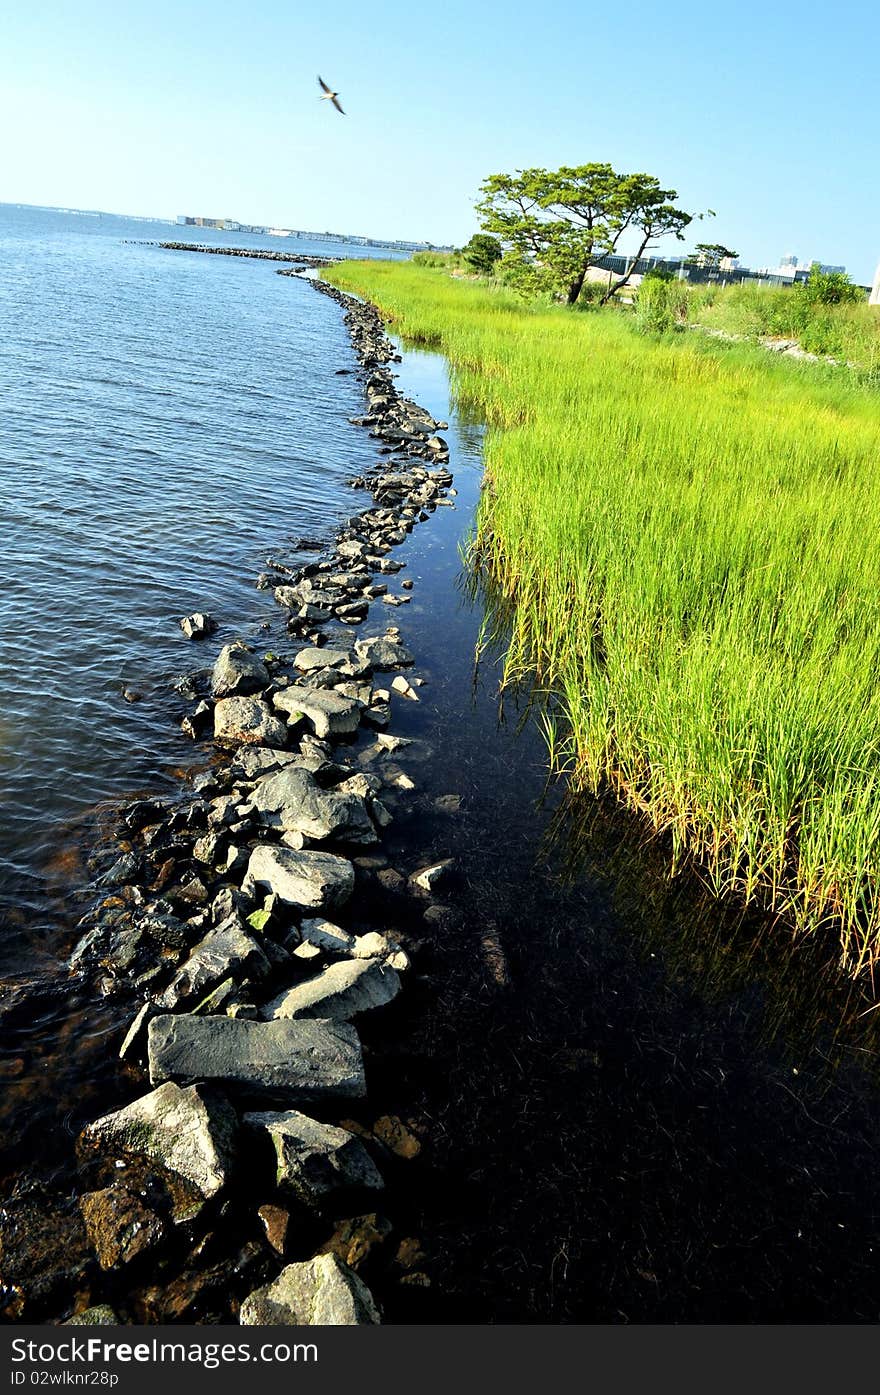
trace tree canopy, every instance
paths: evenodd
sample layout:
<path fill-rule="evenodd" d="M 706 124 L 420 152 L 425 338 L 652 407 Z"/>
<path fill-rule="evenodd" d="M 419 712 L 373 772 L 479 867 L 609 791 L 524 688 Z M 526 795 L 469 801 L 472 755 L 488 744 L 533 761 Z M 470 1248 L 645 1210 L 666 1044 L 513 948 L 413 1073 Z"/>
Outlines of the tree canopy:
<path fill-rule="evenodd" d="M 462 250 L 463 259 L 476 271 L 490 276 L 496 264 L 502 258 L 502 246 L 496 237 L 483 233 L 479 233 L 474 235 Z"/>
<path fill-rule="evenodd" d="M 617 252 L 626 234 L 635 234 L 637 247 L 632 261 L 652 250 L 659 238 L 671 234 L 680 240 L 695 216 L 676 207 L 677 191 L 662 188 L 655 177 L 643 173 L 619 174 L 608 163 L 590 163 L 575 167 L 564 166 L 557 170 L 531 169 L 489 176 L 482 185 L 477 207 L 483 230 L 500 238 L 505 247 L 549 270 L 570 305 L 578 301 L 588 270 L 601 258 Z M 630 272 L 607 289 L 606 300 L 630 280 Z"/>
<path fill-rule="evenodd" d="M 716 269 L 720 266 L 721 261 L 726 259 L 735 260 L 740 254 L 720 243 L 697 243 L 692 259 L 698 266 Z"/>

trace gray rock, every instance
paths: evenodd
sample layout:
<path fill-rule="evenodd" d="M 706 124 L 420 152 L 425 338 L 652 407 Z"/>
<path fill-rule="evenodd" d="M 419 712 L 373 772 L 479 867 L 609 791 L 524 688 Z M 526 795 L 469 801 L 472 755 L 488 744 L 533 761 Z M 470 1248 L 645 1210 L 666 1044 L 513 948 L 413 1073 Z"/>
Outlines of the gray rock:
<path fill-rule="evenodd" d="M 325 737 L 350 734 L 357 730 L 360 720 L 360 710 L 357 703 L 330 690 L 314 689 L 299 685 L 292 685 L 273 694 L 274 707 L 294 721 L 302 717 L 309 721 L 318 737 Z"/>
<path fill-rule="evenodd" d="M 222 648 L 214 666 L 211 682 L 212 694 L 217 699 L 237 695 L 246 695 L 263 691 L 270 683 L 269 673 L 262 661 L 255 657 L 252 650 L 239 640 Z"/>
<path fill-rule="evenodd" d="M 381 1319 L 370 1292 L 354 1272 L 334 1254 L 325 1254 L 305 1262 L 288 1265 L 273 1283 L 256 1290 L 242 1302 L 239 1322 L 243 1325 L 265 1326 L 344 1325 L 379 1324 Z"/>
<path fill-rule="evenodd" d="M 285 723 L 273 715 L 266 702 L 258 698 L 238 696 L 224 698 L 217 702 L 214 711 L 214 738 L 217 743 L 232 745 L 284 746 L 288 738 L 288 733 Z"/>
<path fill-rule="evenodd" d="M 374 959 L 340 960 L 329 965 L 319 974 L 298 984 L 275 997 L 263 1009 L 263 1015 L 272 1019 L 319 1018 L 345 1020 L 359 1013 L 379 1007 L 390 1001 L 399 993 L 401 985 L 397 972 Z"/>
<path fill-rule="evenodd" d="M 291 1191 L 307 1206 L 319 1204 L 325 1197 L 342 1188 L 358 1188 L 381 1189 L 385 1182 L 360 1139 L 344 1129 L 319 1122 L 297 1111 L 247 1114 L 242 1119 L 246 1127 L 269 1138 L 275 1151 L 276 1163 L 276 1186 Z"/>
<path fill-rule="evenodd" d="M 277 895 L 280 901 L 300 908 L 321 911 L 344 904 L 349 898 L 354 887 L 354 869 L 351 863 L 337 855 L 309 850 L 302 851 L 265 845 L 253 849 L 242 889 L 251 894 L 260 891 Z"/>
<path fill-rule="evenodd" d="M 386 671 L 411 666 L 415 661 L 414 657 L 404 645 L 386 636 L 355 641 L 355 651 L 358 657 L 377 671 Z"/>
<path fill-rule="evenodd" d="M 173 1012 L 186 1005 L 197 1003 L 228 977 L 239 983 L 245 978 L 264 977 L 269 973 L 269 963 L 260 945 L 244 931 L 237 916 L 233 915 L 210 931 L 193 949 L 189 957 L 179 969 L 167 988 L 155 998 L 157 1006 Z"/>
<path fill-rule="evenodd" d="M 294 666 L 299 672 L 307 673 L 317 669 L 337 668 L 349 662 L 350 656 L 348 651 L 328 647 L 308 647 L 298 652 L 294 659 Z"/>
<path fill-rule="evenodd" d="M 235 1114 L 225 1099 L 200 1085 L 183 1088 L 168 1082 L 125 1107 L 96 1120 L 82 1132 L 83 1142 L 102 1150 L 112 1150 L 147 1159 L 183 1180 L 191 1193 L 177 1206 L 176 1217 L 181 1221 L 197 1214 L 205 1200 L 216 1194 L 226 1182 L 233 1160 L 237 1123 Z M 191 1020 L 159 1017 L 152 1022 Z"/>
<path fill-rule="evenodd" d="M 377 842 L 377 835 L 363 796 L 355 791 L 340 791 L 320 789 L 310 772 L 290 767 L 259 780 L 251 796 L 251 802 L 262 823 L 285 832 L 295 832 L 316 840 L 333 839 L 356 844 L 371 844 Z"/>
<path fill-rule="evenodd" d="M 410 878 L 410 883 L 413 888 L 425 892 L 432 892 L 446 882 L 454 868 L 455 858 L 448 858 L 426 866 L 413 873 Z"/>
<path fill-rule="evenodd" d="M 215 632 L 217 627 L 216 622 L 211 615 L 199 611 L 179 620 L 180 628 L 186 637 L 192 639 L 201 639 Z"/>
<path fill-rule="evenodd" d="M 236 771 L 240 770 L 249 780 L 291 764 L 301 763 L 301 757 L 296 753 L 261 747 L 244 747 L 235 754 L 233 763 Z"/>
<path fill-rule="evenodd" d="M 360 1098 L 366 1093 L 360 1042 L 354 1029 L 347 1023 L 315 1020 L 259 1022 L 241 1018 L 164 1015 L 151 1020 L 148 1042 L 150 1074 L 153 1083 L 168 1079 L 179 1081 L 204 1080 L 224 1083 L 250 1095 L 287 1104 L 304 1104 L 338 1098 Z"/>
<path fill-rule="evenodd" d="M 349 953 L 354 945 L 354 938 L 341 928 L 322 918 L 308 918 L 301 921 L 299 928 L 302 942 L 329 953 Z"/>

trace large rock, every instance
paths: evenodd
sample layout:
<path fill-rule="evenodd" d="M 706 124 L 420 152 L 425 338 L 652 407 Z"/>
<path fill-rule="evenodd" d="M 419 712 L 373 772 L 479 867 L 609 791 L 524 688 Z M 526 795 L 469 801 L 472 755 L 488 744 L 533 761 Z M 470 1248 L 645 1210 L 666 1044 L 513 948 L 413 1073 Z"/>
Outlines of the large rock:
<path fill-rule="evenodd" d="M 242 888 L 249 894 L 260 892 L 277 895 L 282 902 L 299 908 L 322 911 L 344 904 L 349 898 L 354 887 L 354 867 L 347 860 L 334 854 L 308 850 L 300 850 L 264 845 L 253 849 Z"/>
<path fill-rule="evenodd" d="M 354 733 L 358 728 L 360 721 L 360 707 L 354 700 L 327 689 L 314 689 L 295 684 L 275 692 L 273 699 L 276 710 L 286 714 L 292 723 L 303 718 L 309 721 L 318 737 L 338 736 Z"/>
<path fill-rule="evenodd" d="M 267 703 L 258 697 L 232 696 L 218 700 L 214 709 L 214 740 L 225 745 L 253 745 L 275 747 L 283 747 L 289 737 L 286 724 L 272 713 Z"/>
<path fill-rule="evenodd" d="M 365 1093 L 362 1053 L 356 1031 L 346 1023 L 313 1020 L 259 1022 L 242 1018 L 165 1015 L 153 1019 L 149 1026 L 148 1051 L 151 1081 L 156 1082 L 168 1079 L 184 1082 L 202 1079 L 236 1087 L 242 1092 L 287 1104 L 360 1097 Z"/>
<path fill-rule="evenodd" d="M 218 699 L 234 695 L 243 695 L 261 692 L 269 686 L 270 678 L 264 663 L 256 657 L 251 649 L 239 640 L 222 648 L 214 666 L 211 682 L 213 696 Z"/>
<path fill-rule="evenodd" d="M 205 1200 L 216 1194 L 226 1182 L 233 1161 L 237 1121 L 233 1110 L 222 1096 L 201 1086 L 181 1087 L 169 1082 L 121 1109 L 96 1120 L 83 1131 L 82 1142 L 101 1150 L 118 1150 L 125 1154 L 147 1159 L 184 1181 L 189 1193 L 176 1207 L 177 1219 L 188 1219 L 198 1213 Z M 170 1019 L 163 1017 L 153 1020 L 163 1022 Z"/>
<path fill-rule="evenodd" d="M 375 638 L 359 640 L 355 642 L 355 651 L 358 657 L 376 671 L 387 671 L 410 666 L 415 662 L 414 657 L 404 645 L 385 636 Z"/>
<path fill-rule="evenodd" d="M 158 1244 L 165 1238 L 166 1226 L 155 1212 L 145 1205 L 140 1198 L 121 1186 L 113 1186 L 99 1191 L 87 1193 L 78 1198 L 87 1234 L 102 1269 L 107 1270 L 125 1265 Z"/>
<path fill-rule="evenodd" d="M 311 1018 L 347 1019 L 356 1014 L 379 1007 L 390 1001 L 399 993 L 401 985 L 397 972 L 374 959 L 340 960 L 329 965 L 319 974 L 285 991 L 269 1002 L 263 1010 L 264 1016 L 276 1019 Z"/>
<path fill-rule="evenodd" d="M 316 1206 L 331 1193 L 344 1188 L 381 1189 L 384 1185 L 382 1177 L 360 1139 L 345 1129 L 319 1122 L 300 1112 L 291 1110 L 283 1112 L 247 1113 L 243 1119 L 244 1125 L 255 1133 L 268 1137 L 274 1149 L 276 1161 L 276 1186 L 291 1191 L 307 1206 Z"/>
<path fill-rule="evenodd" d="M 294 659 L 294 666 L 299 672 L 306 673 L 327 668 L 338 668 L 349 663 L 351 656 L 348 651 L 328 647 L 307 647 L 299 651 Z"/>
<path fill-rule="evenodd" d="M 244 931 L 237 916 L 233 915 L 209 932 L 193 949 L 189 957 L 179 969 L 169 986 L 154 999 L 158 1007 L 177 1011 L 182 1005 L 195 1004 L 225 979 L 230 978 L 239 983 L 246 977 L 263 977 L 269 973 L 269 962 L 257 941 Z"/>
<path fill-rule="evenodd" d="M 308 771 L 296 768 L 287 768 L 260 780 L 250 797 L 250 801 L 263 823 L 286 832 L 297 832 L 316 840 L 333 839 L 356 844 L 371 844 L 377 842 L 377 835 L 364 799 L 357 793 L 321 789 Z"/>
<path fill-rule="evenodd" d="M 253 1292 L 241 1305 L 240 1320 L 241 1325 L 269 1326 L 342 1325 L 379 1324 L 381 1319 L 370 1292 L 354 1272 L 334 1254 L 325 1254 L 305 1262 L 288 1265 L 274 1282 Z"/>

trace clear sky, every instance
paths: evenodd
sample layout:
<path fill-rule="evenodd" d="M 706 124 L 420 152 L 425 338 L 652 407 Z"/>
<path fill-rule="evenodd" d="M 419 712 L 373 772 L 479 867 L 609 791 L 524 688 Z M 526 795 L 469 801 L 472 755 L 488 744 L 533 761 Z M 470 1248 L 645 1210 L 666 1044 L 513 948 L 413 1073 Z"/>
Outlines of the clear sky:
<path fill-rule="evenodd" d="M 187 212 L 279 225 L 458 243 L 477 229 L 471 206 L 482 177 L 519 167 L 607 160 L 623 171 L 648 171 L 678 191 L 685 209 L 717 211 L 689 240 L 722 240 L 751 265 L 775 264 L 787 252 L 845 265 L 859 281 L 870 281 L 880 254 L 880 161 L 878 155 L 880 8 L 873 0 L 843 0 L 820 11 L 803 0 L 743 0 L 735 9 L 689 0 L 594 5 L 576 0 L 404 0 L 359 4 L 344 0 L 148 0 L 44 0 L 6 6 L 0 34 L 0 200 L 170 216 Z M 345 118 L 317 99 L 317 72 L 340 91 Z"/>

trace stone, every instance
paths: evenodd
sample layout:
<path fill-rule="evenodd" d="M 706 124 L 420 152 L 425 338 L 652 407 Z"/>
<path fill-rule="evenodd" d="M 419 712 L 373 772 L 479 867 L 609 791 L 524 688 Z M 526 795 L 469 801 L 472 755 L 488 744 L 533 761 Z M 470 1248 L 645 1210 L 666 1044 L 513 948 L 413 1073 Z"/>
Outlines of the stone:
<path fill-rule="evenodd" d="M 288 738 L 286 724 L 274 715 L 266 702 L 259 698 L 239 696 L 233 696 L 220 699 L 214 709 L 214 740 L 220 744 L 229 745 L 284 746 Z"/>
<path fill-rule="evenodd" d="M 349 651 L 327 647 L 308 647 L 298 652 L 294 659 L 294 666 L 300 673 L 308 673 L 316 669 L 337 668 L 347 663 L 351 657 Z"/>
<path fill-rule="evenodd" d="M 251 649 L 239 640 L 222 648 L 212 671 L 211 688 L 214 698 L 219 699 L 235 695 L 247 695 L 261 692 L 269 686 L 270 678 L 264 663 L 256 657 Z"/>
<path fill-rule="evenodd" d="M 240 1092 L 286 1104 L 305 1104 L 337 1098 L 360 1098 L 366 1093 L 361 1048 L 355 1030 L 346 1023 L 314 1020 L 257 1022 L 243 1018 L 166 1015 L 154 1018 L 149 1027 L 148 1048 L 151 1081 L 156 1082 L 168 1079 L 179 1081 L 206 1080 L 238 1088 Z"/>
<path fill-rule="evenodd" d="M 456 815 L 461 811 L 462 801 L 462 797 L 457 794 L 450 794 L 437 797 L 434 801 L 434 807 L 440 813 L 447 815 Z"/>
<path fill-rule="evenodd" d="M 321 789 L 311 774 L 305 770 L 290 767 L 259 780 L 251 796 L 251 804 L 264 825 L 286 832 L 295 832 L 316 840 L 334 839 L 343 842 L 369 845 L 377 841 L 377 835 L 362 793 L 352 790 L 339 791 Z"/>
<path fill-rule="evenodd" d="M 345 903 L 353 892 L 355 875 L 352 863 L 334 854 L 261 845 L 255 848 L 251 854 L 243 887 L 249 893 L 261 892 L 275 894 L 284 904 L 322 912 Z"/>
<path fill-rule="evenodd" d="M 373 1126 L 373 1136 L 385 1145 L 395 1155 L 406 1160 L 411 1160 L 421 1152 L 421 1143 L 412 1130 L 398 1118 L 394 1116 L 382 1116 Z"/>
<path fill-rule="evenodd" d="M 119 1319 L 113 1308 L 106 1304 L 100 1304 L 87 1308 L 82 1312 L 68 1319 L 61 1326 L 81 1326 L 118 1325 Z"/>
<path fill-rule="evenodd" d="M 447 881 L 455 865 L 455 858 L 447 858 L 419 869 L 410 876 L 410 885 L 419 891 L 432 892 Z"/>
<path fill-rule="evenodd" d="M 415 690 L 407 680 L 402 675 L 398 675 L 392 681 L 391 686 L 392 690 L 409 700 L 418 702 L 419 698 Z"/>
<path fill-rule="evenodd" d="M 120 1059 L 125 1060 L 134 1050 L 141 1036 L 144 1032 L 149 1018 L 157 1012 L 152 1002 L 144 1002 L 129 1025 L 118 1053 Z"/>
<path fill-rule="evenodd" d="M 354 938 L 341 928 L 322 918 L 306 918 L 301 921 L 299 929 L 303 942 L 328 953 L 349 953 L 354 945 Z"/>
<path fill-rule="evenodd" d="M 332 690 L 308 688 L 297 684 L 293 684 L 275 693 L 273 698 L 275 709 L 285 714 L 291 724 L 301 719 L 308 720 L 318 738 L 353 734 L 360 724 L 360 708 L 356 702 L 339 694 Z"/>
<path fill-rule="evenodd" d="M 122 1186 L 112 1186 L 102 1190 L 84 1194 L 78 1199 L 87 1234 L 102 1269 L 107 1270 L 123 1266 L 165 1239 L 166 1228 L 162 1220 L 135 1195 Z"/>
<path fill-rule="evenodd" d="M 397 972 L 372 959 L 359 960 L 343 960 L 330 964 L 319 974 L 296 985 L 273 998 L 263 1009 L 264 1017 L 276 1019 L 305 1018 L 323 1018 L 345 1020 L 359 1013 L 382 1006 L 398 995 L 401 985 Z"/>
<path fill-rule="evenodd" d="M 211 929 L 193 949 L 189 957 L 178 970 L 168 987 L 155 997 L 156 1006 L 169 1010 L 176 1010 L 199 1001 L 225 979 L 230 978 L 238 984 L 245 978 L 263 978 L 269 973 L 269 963 L 260 945 L 244 931 L 237 915 L 232 915 L 219 925 Z"/>
<path fill-rule="evenodd" d="M 254 746 L 241 748 L 233 757 L 233 766 L 236 772 L 240 771 L 248 780 L 289 765 L 302 763 L 300 754 L 281 750 Z"/>
<path fill-rule="evenodd" d="M 287 1245 L 287 1240 L 290 1223 L 290 1213 L 285 1209 L 272 1203 L 268 1203 L 258 1207 L 257 1214 L 263 1227 L 268 1243 L 279 1255 L 283 1256 Z"/>
<path fill-rule="evenodd" d="M 170 1081 L 121 1109 L 100 1118 L 86 1127 L 81 1136 L 82 1142 L 101 1151 L 118 1150 L 124 1154 L 146 1158 L 183 1181 L 188 1194 L 179 1199 L 175 1209 L 176 1220 L 185 1220 L 197 1215 L 205 1201 L 219 1192 L 226 1182 L 233 1161 L 237 1123 L 235 1114 L 223 1097 L 201 1085 L 193 1085 L 183 1088 Z M 195 1019 L 152 1018 L 151 1026 L 168 1021 Z"/>
<path fill-rule="evenodd" d="M 386 636 L 355 641 L 355 651 L 358 657 L 376 671 L 386 671 L 411 666 L 415 661 L 414 657 L 406 647 L 397 641 Z"/>
<path fill-rule="evenodd" d="M 240 1312 L 240 1324 L 256 1326 L 307 1326 L 379 1324 L 381 1319 L 370 1292 L 354 1272 L 334 1254 L 325 1254 L 305 1262 L 288 1265 L 272 1283 L 256 1290 L 243 1301 Z"/>
<path fill-rule="evenodd" d="M 390 1221 L 376 1213 L 370 1213 L 365 1215 L 347 1218 L 339 1222 L 332 1236 L 321 1248 L 320 1253 L 333 1253 L 355 1270 L 367 1259 L 373 1248 L 382 1244 L 393 1229 Z"/>
<path fill-rule="evenodd" d="M 187 638 L 194 639 L 201 639 L 215 632 L 217 627 L 216 622 L 210 614 L 200 612 L 196 612 L 181 619 L 179 623 L 182 631 Z"/>
<path fill-rule="evenodd" d="M 295 1109 L 282 1112 L 254 1112 L 243 1115 L 243 1125 L 253 1133 L 263 1136 L 270 1141 L 275 1155 L 275 1183 L 280 1190 L 291 1192 L 307 1207 L 319 1207 L 326 1197 L 342 1189 L 353 1188 L 382 1189 L 384 1181 L 361 1140 L 344 1129 L 315 1120 Z"/>

